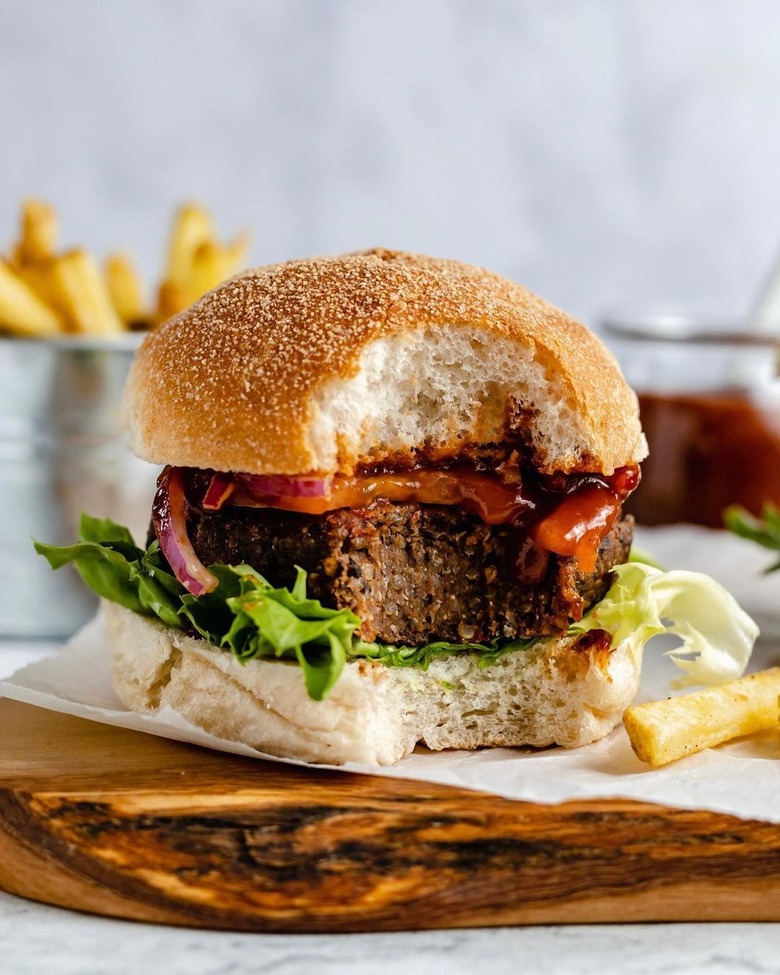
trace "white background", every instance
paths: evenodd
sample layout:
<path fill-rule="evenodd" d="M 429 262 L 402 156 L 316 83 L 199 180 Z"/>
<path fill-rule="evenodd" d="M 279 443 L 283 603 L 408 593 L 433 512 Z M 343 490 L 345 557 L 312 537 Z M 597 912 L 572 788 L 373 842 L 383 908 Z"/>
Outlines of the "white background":
<path fill-rule="evenodd" d="M 0 247 L 11 238 L 20 197 L 42 194 L 61 208 L 68 242 L 86 241 L 100 252 L 120 244 L 134 248 L 148 274 L 157 269 L 172 206 L 193 194 L 210 204 L 225 233 L 246 225 L 254 231 L 255 263 L 381 244 L 461 258 L 507 273 L 593 323 L 605 307 L 673 302 L 689 309 L 737 316 L 745 311 L 780 243 L 780 3 L 769 0 L 400 0 L 15 0 L 0 0 Z"/>

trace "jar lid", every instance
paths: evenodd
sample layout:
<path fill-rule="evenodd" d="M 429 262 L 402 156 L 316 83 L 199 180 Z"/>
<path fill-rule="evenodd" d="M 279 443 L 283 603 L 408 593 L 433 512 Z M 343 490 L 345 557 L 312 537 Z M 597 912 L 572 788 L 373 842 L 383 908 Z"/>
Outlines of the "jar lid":
<path fill-rule="evenodd" d="M 601 328 L 605 334 L 611 337 L 643 341 L 685 343 L 700 345 L 730 345 L 744 347 L 756 347 L 775 348 L 780 342 L 780 335 L 752 330 L 734 321 L 719 320 L 702 316 L 688 316 L 676 313 L 609 315 L 602 319 Z"/>

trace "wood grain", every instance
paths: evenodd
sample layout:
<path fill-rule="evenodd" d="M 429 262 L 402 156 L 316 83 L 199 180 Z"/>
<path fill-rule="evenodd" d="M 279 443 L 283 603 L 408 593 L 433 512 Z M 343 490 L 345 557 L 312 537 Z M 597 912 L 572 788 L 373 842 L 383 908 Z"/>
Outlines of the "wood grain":
<path fill-rule="evenodd" d="M 238 758 L 0 700 L 0 887 L 21 896 L 99 914 L 157 922 L 238 930 L 336 932 L 541 923 L 684 920 L 780 920 L 780 826 L 619 800 L 540 806 L 435 785 L 296 768 Z"/>

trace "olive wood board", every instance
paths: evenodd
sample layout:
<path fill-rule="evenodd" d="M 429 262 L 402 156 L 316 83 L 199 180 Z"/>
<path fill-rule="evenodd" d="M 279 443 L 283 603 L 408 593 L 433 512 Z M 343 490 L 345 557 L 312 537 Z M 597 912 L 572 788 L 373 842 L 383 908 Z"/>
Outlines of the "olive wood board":
<path fill-rule="evenodd" d="M 701 811 L 687 811 L 625 800 L 583 801 L 543 806 L 445 786 L 261 762 L 104 725 L 6 700 L 0 702 L 0 887 L 13 894 L 72 909 L 126 919 L 220 929 L 275 932 L 349 932 L 550 923 L 743 920 L 780 921 L 780 826 Z"/>

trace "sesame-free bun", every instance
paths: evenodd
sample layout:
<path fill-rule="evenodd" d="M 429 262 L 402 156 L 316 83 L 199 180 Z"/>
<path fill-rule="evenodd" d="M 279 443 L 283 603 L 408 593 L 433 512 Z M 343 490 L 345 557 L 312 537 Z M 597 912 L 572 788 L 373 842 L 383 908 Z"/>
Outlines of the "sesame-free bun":
<path fill-rule="evenodd" d="M 529 448 L 540 471 L 603 471 L 639 462 L 647 454 L 636 401 L 611 354 L 583 325 L 518 285 L 478 267 L 403 253 L 377 250 L 345 256 L 293 261 L 245 272 L 223 284 L 145 338 L 131 373 L 125 399 L 136 453 L 153 463 L 265 474 L 349 471 L 357 464 L 426 451 L 427 456 L 454 457 L 464 448 L 518 439 Z"/>
<path fill-rule="evenodd" d="M 625 642 L 611 651 L 577 645 L 577 637 L 543 638 L 528 648 L 504 655 L 489 667 L 478 667 L 476 654 L 463 652 L 433 660 L 428 668 L 392 667 L 370 660 L 348 661 L 329 697 L 317 702 L 308 697 L 298 663 L 258 658 L 242 663 L 232 653 L 115 604 L 102 601 L 107 638 L 112 654 L 112 683 L 124 706 L 142 713 L 170 707 L 193 724 L 218 737 L 243 743 L 268 754 L 320 763 L 339 764 L 352 761 L 378 765 L 393 764 L 411 752 L 419 741 L 434 750 L 488 746 L 579 746 L 601 738 L 615 726 L 638 689 L 640 661 Z"/>

